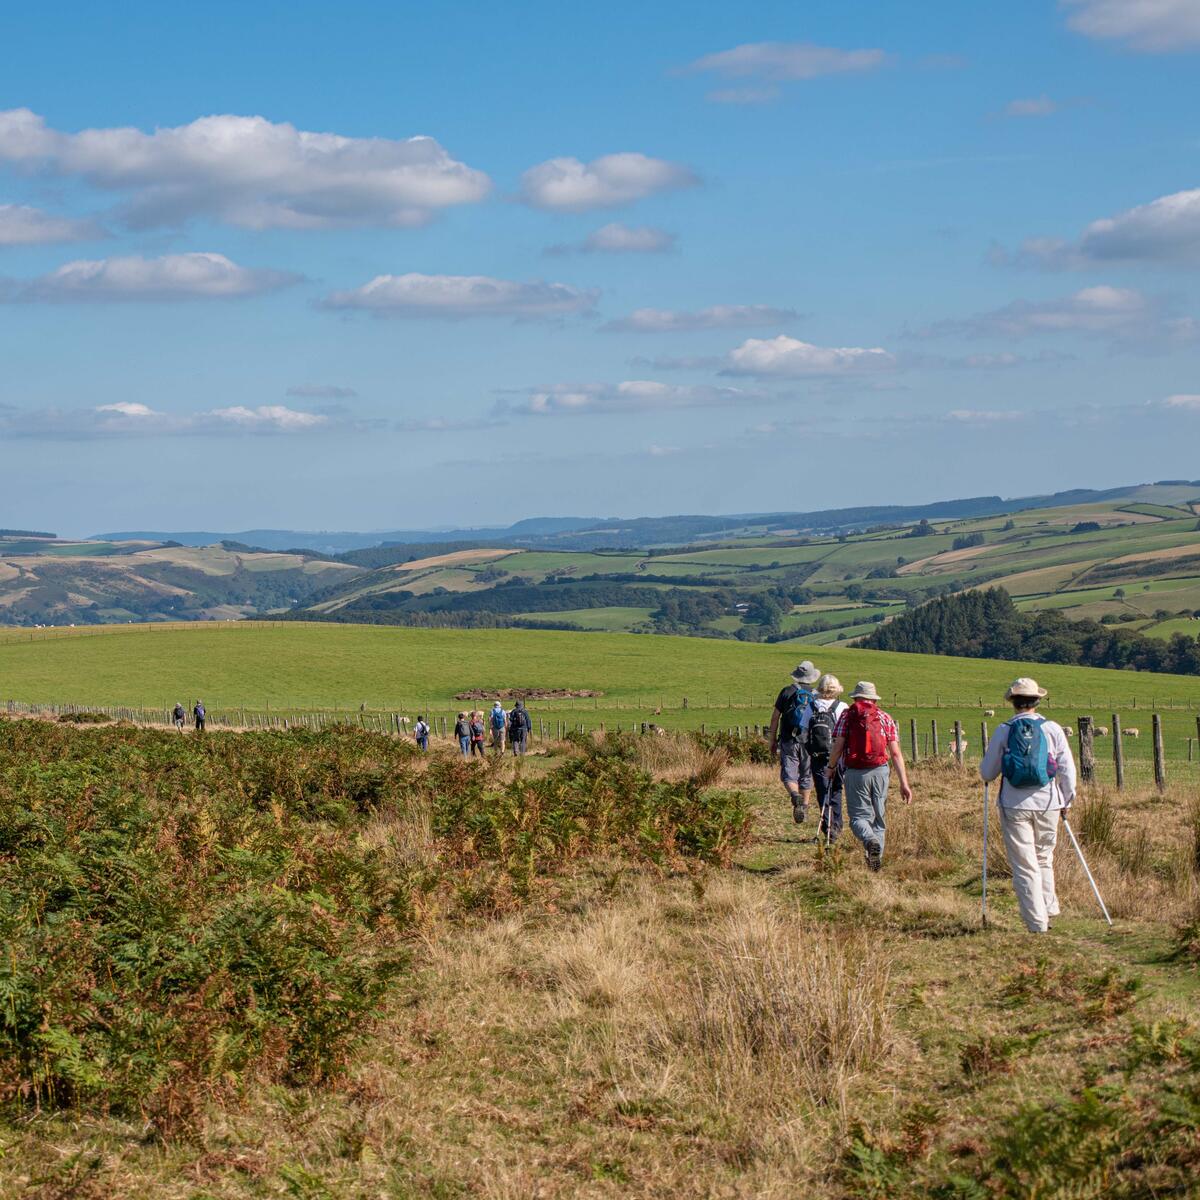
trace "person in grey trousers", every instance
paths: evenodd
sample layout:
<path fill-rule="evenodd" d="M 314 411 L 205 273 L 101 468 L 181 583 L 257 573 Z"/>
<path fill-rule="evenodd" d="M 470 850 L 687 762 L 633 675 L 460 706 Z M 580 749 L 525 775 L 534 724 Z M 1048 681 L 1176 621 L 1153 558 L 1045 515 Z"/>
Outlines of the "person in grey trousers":
<path fill-rule="evenodd" d="M 881 870 L 886 836 L 885 811 L 892 766 L 896 770 L 904 803 L 911 804 L 912 794 L 895 719 L 878 707 L 880 698 L 875 685 L 869 681 L 859 681 L 851 694 L 852 704 L 838 719 L 826 777 L 832 783 L 838 764 L 844 767 L 844 791 L 847 820 L 854 835 L 863 845 L 868 868 L 873 871 Z"/>

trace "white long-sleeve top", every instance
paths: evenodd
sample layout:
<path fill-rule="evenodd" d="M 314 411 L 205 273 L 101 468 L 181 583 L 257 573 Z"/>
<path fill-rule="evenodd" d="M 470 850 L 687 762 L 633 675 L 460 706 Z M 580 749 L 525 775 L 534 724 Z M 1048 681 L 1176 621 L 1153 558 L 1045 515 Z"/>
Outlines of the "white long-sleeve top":
<path fill-rule="evenodd" d="M 1000 786 L 999 805 L 1010 810 L 1043 811 L 1068 807 L 1074 801 L 1076 790 L 1076 769 L 1070 745 L 1060 724 L 1036 714 L 1028 714 L 1042 723 L 1049 750 L 1057 765 L 1057 773 L 1049 783 L 1040 787 L 1017 788 L 1004 779 Z M 982 779 L 989 783 L 1001 776 L 1003 756 L 1008 744 L 1009 722 L 998 725 L 989 743 L 979 768 Z"/>

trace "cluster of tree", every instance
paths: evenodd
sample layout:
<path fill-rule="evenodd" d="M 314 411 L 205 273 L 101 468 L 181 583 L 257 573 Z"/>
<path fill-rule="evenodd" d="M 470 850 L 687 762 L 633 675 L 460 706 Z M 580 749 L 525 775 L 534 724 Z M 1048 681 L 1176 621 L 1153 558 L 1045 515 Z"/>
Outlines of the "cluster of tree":
<path fill-rule="evenodd" d="M 0 537 L 49 539 L 56 539 L 57 535 L 51 532 L 0 528 Z"/>
<path fill-rule="evenodd" d="M 1178 633 L 1169 640 L 1147 638 L 1131 630 L 1108 627 L 1092 620 L 1069 620 L 1057 611 L 1019 612 L 1006 590 L 995 588 L 944 596 L 905 613 L 877 629 L 861 644 L 872 649 L 981 658 L 991 658 L 1185 674 L 1200 674 L 1200 640 Z"/>
<path fill-rule="evenodd" d="M 971 533 L 957 536 L 953 539 L 952 546 L 952 550 L 962 550 L 984 545 L 986 540 L 983 532 L 973 532 Z"/>

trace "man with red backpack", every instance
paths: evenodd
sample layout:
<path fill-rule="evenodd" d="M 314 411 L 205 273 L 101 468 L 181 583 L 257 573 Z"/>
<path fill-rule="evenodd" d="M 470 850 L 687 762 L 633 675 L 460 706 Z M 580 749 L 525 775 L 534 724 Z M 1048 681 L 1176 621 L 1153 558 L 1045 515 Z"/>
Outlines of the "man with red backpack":
<path fill-rule="evenodd" d="M 820 672 L 811 661 L 805 660 L 799 664 L 791 674 L 792 683 L 781 690 L 775 702 L 768 733 L 771 755 L 778 755 L 780 763 L 780 778 L 791 800 L 794 822 L 802 824 L 807 817 L 807 806 L 813 787 L 812 763 L 804 744 L 804 718 L 813 700 L 812 686 L 820 677 Z"/>
<path fill-rule="evenodd" d="M 900 784 L 901 796 L 906 804 L 911 803 L 912 795 L 895 719 L 879 708 L 879 695 L 873 682 L 859 681 L 851 694 L 852 704 L 838 719 L 826 777 L 832 781 L 839 763 L 844 767 L 844 788 L 847 819 L 854 834 L 863 845 L 868 868 L 873 871 L 881 870 L 885 838 L 885 810 L 890 778 L 889 762 L 894 765 Z"/>

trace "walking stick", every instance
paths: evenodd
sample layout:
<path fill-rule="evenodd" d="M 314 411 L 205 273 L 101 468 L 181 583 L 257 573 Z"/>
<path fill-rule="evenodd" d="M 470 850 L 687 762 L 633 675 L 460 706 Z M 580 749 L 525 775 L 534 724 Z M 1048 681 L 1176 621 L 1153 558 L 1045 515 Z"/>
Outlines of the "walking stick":
<path fill-rule="evenodd" d="M 988 832 L 989 812 L 989 791 L 986 781 L 983 786 L 983 842 L 982 865 L 982 891 L 981 912 L 982 926 L 985 930 L 988 926 L 987 899 Z"/>
<path fill-rule="evenodd" d="M 1080 846 L 1066 816 L 1066 811 L 1065 807 L 1062 811 L 1062 820 L 1099 905 L 1109 927 L 1113 924 L 1100 892 L 1086 861 Z"/>

